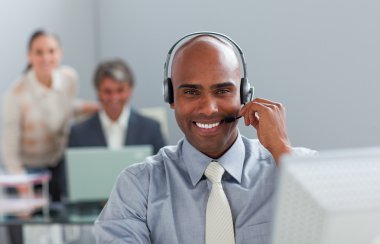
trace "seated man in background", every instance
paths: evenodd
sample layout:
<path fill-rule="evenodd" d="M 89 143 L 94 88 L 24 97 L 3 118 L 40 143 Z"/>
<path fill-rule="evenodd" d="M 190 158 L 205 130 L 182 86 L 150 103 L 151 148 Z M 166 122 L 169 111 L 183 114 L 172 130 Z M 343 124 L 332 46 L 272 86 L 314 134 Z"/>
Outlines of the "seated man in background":
<path fill-rule="evenodd" d="M 135 145 L 148 144 L 153 146 L 153 152 L 155 153 L 166 144 L 161 131 L 159 123 L 154 120 L 141 115 L 128 104 L 133 91 L 134 84 L 134 80 L 132 72 L 125 62 L 120 59 L 112 59 L 100 63 L 97 68 L 94 75 L 94 83 L 101 106 L 101 110 L 90 118 L 73 126 L 70 133 L 69 143 L 69 147 L 107 146 L 108 148 L 115 149 L 121 148 L 125 145 Z"/>

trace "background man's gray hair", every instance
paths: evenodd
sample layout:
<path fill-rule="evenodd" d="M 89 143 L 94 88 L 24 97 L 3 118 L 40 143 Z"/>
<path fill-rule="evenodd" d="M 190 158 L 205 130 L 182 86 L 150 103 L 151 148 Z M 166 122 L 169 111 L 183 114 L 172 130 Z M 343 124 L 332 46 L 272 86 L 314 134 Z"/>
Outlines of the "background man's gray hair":
<path fill-rule="evenodd" d="M 108 78 L 121 82 L 129 83 L 133 88 L 134 84 L 134 77 L 132 72 L 129 66 L 121 59 L 115 58 L 117 59 L 112 59 L 103 61 L 100 63 L 98 65 L 95 72 L 93 81 L 94 81 L 95 88 L 98 89 L 103 79 Z"/>

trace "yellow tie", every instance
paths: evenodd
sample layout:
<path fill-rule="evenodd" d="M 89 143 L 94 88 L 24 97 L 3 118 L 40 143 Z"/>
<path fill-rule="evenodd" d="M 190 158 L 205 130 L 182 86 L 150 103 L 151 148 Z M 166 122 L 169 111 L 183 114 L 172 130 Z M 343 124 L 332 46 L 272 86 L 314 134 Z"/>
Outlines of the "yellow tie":
<path fill-rule="evenodd" d="M 225 194 L 221 183 L 221 179 L 225 171 L 223 167 L 217 162 L 211 162 L 205 171 L 205 175 L 212 183 L 212 188 L 209 197 L 207 205 L 206 214 L 206 244 L 235 244 L 234 235 L 234 231 L 232 218 L 231 211 L 227 198 Z"/>

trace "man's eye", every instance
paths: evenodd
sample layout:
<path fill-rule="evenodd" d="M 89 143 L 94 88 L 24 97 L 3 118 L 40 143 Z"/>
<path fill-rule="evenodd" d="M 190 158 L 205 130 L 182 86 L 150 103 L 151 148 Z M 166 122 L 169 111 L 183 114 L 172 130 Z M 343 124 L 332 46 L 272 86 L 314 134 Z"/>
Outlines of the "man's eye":
<path fill-rule="evenodd" d="M 230 93 L 230 90 L 226 89 L 219 89 L 215 92 L 218 94 L 223 94 Z"/>
<path fill-rule="evenodd" d="M 189 90 L 184 90 L 184 94 L 192 95 L 196 95 L 200 93 L 196 90 L 194 89 L 187 89 Z"/>

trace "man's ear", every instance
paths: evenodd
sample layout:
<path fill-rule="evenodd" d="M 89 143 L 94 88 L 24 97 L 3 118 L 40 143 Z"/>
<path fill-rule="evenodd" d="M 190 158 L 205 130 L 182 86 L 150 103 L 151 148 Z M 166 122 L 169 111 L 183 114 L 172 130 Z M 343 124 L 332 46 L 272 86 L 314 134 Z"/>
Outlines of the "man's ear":
<path fill-rule="evenodd" d="M 175 106 L 174 102 L 170 104 L 170 108 L 173 109 L 175 108 Z"/>

